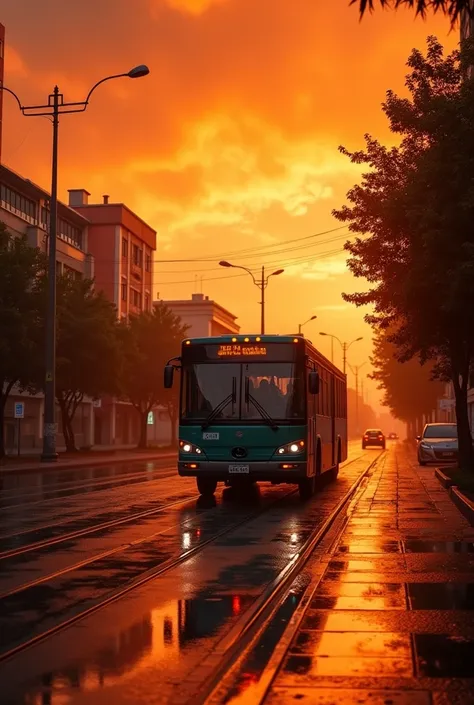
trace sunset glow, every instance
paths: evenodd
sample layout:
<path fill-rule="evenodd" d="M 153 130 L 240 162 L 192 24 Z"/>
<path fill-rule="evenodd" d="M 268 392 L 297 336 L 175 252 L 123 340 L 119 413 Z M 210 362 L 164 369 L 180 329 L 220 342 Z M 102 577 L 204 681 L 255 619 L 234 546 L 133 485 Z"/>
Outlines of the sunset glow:
<path fill-rule="evenodd" d="M 14 90 L 25 104 L 43 103 L 57 82 L 67 100 L 82 100 L 96 80 L 146 62 L 151 74 L 142 81 L 112 81 L 96 93 L 84 115 L 66 116 L 61 121 L 59 183 L 61 199 L 67 200 L 67 188 L 86 188 L 97 202 L 105 192 L 112 202 L 124 202 L 158 232 L 154 298 L 178 299 L 200 290 L 236 314 L 243 332 L 259 332 L 258 292 L 245 272 L 223 270 L 218 263 L 223 257 L 250 268 L 283 267 L 286 273 L 268 283 L 267 332 L 296 333 L 300 322 L 318 316 L 304 331 L 329 356 L 331 340 L 318 337 L 318 331 L 328 331 L 347 341 L 362 335 L 365 339 L 351 350 L 351 362 L 359 365 L 371 352 L 371 331 L 363 321 L 363 314 L 341 300 L 341 293 L 360 287 L 347 271 L 342 248 L 348 232 L 330 214 L 344 202 L 345 193 L 358 180 L 358 173 L 336 149 L 341 143 L 351 148 L 362 146 L 364 131 L 390 140 L 381 106 L 386 88 L 403 90 L 406 57 L 414 46 L 423 48 L 427 34 L 436 34 L 448 49 L 459 40 L 446 18 L 414 19 L 412 11 L 378 12 L 360 22 L 356 7 L 348 8 L 348 0 L 325 2 L 310 0 L 157 0 L 82 2 L 79 11 L 59 0 L 17 0 L 3 8 L 2 20 L 6 28 L 5 85 Z M 4 96 L 3 159 L 9 167 L 49 190 L 50 186 L 51 130 L 46 119 L 24 119 L 10 96 Z M 334 359 L 339 365 L 342 357 L 337 346 Z M 370 402 L 379 398 L 372 385 Z M 315 239 L 303 239 L 316 233 L 325 233 Z"/>

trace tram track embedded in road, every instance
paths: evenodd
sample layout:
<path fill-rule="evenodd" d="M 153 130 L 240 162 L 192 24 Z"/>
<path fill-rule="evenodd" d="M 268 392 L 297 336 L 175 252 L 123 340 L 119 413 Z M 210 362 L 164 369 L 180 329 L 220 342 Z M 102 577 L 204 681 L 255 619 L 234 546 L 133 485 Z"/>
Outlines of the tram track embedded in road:
<path fill-rule="evenodd" d="M 31 502 L 27 501 L 20 501 L 15 504 L 5 504 L 2 508 L 2 512 L 21 507 L 47 503 L 82 494 L 86 494 L 89 490 L 95 493 L 114 489 L 123 486 L 140 484 L 144 482 L 159 480 L 171 476 L 172 473 L 165 475 L 159 474 L 164 471 L 172 470 L 176 473 L 176 457 L 174 466 L 169 464 L 170 459 L 166 459 L 166 463 L 159 467 L 107 477 L 90 478 L 90 482 L 85 482 L 77 485 L 78 480 L 74 480 L 48 485 L 42 488 L 45 492 L 57 493 L 56 497 L 47 497 L 43 499 L 34 499 L 34 495 L 38 493 L 38 488 L 33 486 L 23 488 L 30 491 L 18 494 L 14 493 L 22 488 L 13 487 L 0 490 L 0 504 L 5 501 L 33 498 Z M 154 464 L 165 461 L 161 460 L 147 461 Z M 78 471 L 64 469 L 63 472 L 73 473 Z"/>
<path fill-rule="evenodd" d="M 24 545 L 18 548 L 0 552 L 0 561 L 21 555 L 80 538 L 108 529 L 135 521 L 144 518 L 148 518 L 180 505 L 189 503 L 198 499 L 200 495 L 192 494 L 181 499 L 156 507 L 140 511 L 130 515 L 124 516 L 71 532 L 54 537 Z M 58 526 L 65 526 L 69 522 L 59 522 L 56 524 L 50 524 L 45 526 L 27 530 L 23 533 L 18 533 L 0 537 L 2 539 L 9 538 L 37 532 L 46 528 L 54 528 Z M 93 518 L 98 514 L 91 514 L 86 518 Z"/>
<path fill-rule="evenodd" d="M 206 539 L 201 540 L 197 545 L 190 548 L 177 556 L 172 557 L 159 564 L 139 574 L 104 597 L 88 605 L 80 604 L 77 612 L 55 625 L 13 646 L 0 654 L 0 662 L 6 660 L 63 630 L 123 597 L 133 590 L 138 588 L 172 570 L 202 551 L 205 547 L 262 515 L 278 504 L 297 492 L 297 488 L 291 488 L 286 493 L 271 501 L 257 511 L 253 511 L 233 522 L 222 530 L 214 533 Z M 0 598 L 4 599 L 13 594 L 17 594 L 29 588 L 54 579 L 53 574 L 45 579 L 41 578 L 2 594 Z M 357 456 L 344 464 L 344 468 L 361 459 L 362 456 Z M 102 556 L 96 556 L 83 562 L 82 565 L 99 560 Z M 132 542 L 130 546 L 151 539 L 154 535 L 145 537 L 136 542 Z M 115 552 L 126 550 L 127 546 L 121 545 Z M 301 554 L 307 550 L 308 541 L 301 550 Z M 64 571 L 58 571 L 59 575 L 69 572 L 67 567 Z M 193 501 L 189 498 L 175 504 Z M 365 469 L 358 481 L 369 471 Z M 147 514 L 151 514 L 153 510 L 150 510 Z M 291 570 L 291 565 L 286 567 Z M 162 506 L 161 511 L 166 508 Z"/>
<path fill-rule="evenodd" d="M 263 629 L 268 620 L 275 614 L 286 592 L 302 572 L 314 552 L 354 498 L 363 481 L 387 453 L 384 449 L 368 466 L 355 481 L 320 527 L 311 534 L 296 555 L 292 558 L 249 609 L 221 641 L 211 655 L 200 664 L 201 668 L 207 670 L 209 674 L 203 683 L 200 683 L 198 692 L 194 694 L 193 705 L 216 705 L 228 700 L 218 696 L 224 677 L 231 672 Z M 186 705 L 177 696 L 173 701 L 175 705 Z M 185 697 L 189 698 L 189 690 Z"/>

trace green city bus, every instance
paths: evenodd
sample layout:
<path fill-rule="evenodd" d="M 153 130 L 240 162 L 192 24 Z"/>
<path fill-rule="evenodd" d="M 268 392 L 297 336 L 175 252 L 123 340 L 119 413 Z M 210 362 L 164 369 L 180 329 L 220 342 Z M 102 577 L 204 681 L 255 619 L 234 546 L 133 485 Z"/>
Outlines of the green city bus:
<path fill-rule="evenodd" d="M 265 481 L 298 485 L 300 496 L 305 499 L 314 493 L 319 476 L 327 472 L 337 477 L 339 466 L 347 457 L 347 405 L 346 376 L 317 350 L 303 336 L 257 335 L 235 335 L 183 340 L 181 356 L 169 361 L 164 370 L 165 388 L 171 388 L 175 369 L 181 370 L 180 389 L 179 443 L 178 469 L 180 476 L 195 476 L 200 495 L 213 496 L 219 480 L 228 485 Z"/>

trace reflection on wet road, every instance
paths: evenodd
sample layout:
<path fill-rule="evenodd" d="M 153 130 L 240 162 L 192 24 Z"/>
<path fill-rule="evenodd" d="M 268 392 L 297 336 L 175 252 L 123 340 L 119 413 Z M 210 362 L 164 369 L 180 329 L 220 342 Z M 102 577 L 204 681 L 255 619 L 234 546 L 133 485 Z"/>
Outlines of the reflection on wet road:
<path fill-rule="evenodd" d="M 325 487 L 307 504 L 301 503 L 293 487 L 264 485 L 244 499 L 230 489 L 218 494 L 215 506 L 197 506 L 195 501 L 184 506 L 167 509 L 152 518 L 77 540 L 43 555 L 26 554 L 0 576 L 0 589 L 3 593 L 16 582 L 11 576 L 21 574 L 22 581 L 44 574 L 59 562 L 66 567 L 78 559 L 123 543 L 124 549 L 110 559 L 100 560 L 4 599 L 0 606 L 7 618 L 2 629 L 1 646 L 4 650 L 65 619 L 94 599 L 99 601 L 132 578 L 195 549 L 199 549 L 156 578 L 129 592 L 118 600 L 2 664 L 3 680 L 7 685 L 1 705 L 26 705 L 34 702 L 63 703 L 165 703 L 182 696 L 183 683 L 198 676 L 200 663 L 253 603 L 263 590 L 297 553 L 308 537 L 332 511 L 341 497 L 370 461 L 378 456 L 378 451 L 358 452 L 354 457 L 359 458 L 342 469 L 338 482 Z M 187 481 L 175 478 L 166 481 L 172 494 Z M 124 545 L 152 534 L 152 538 L 128 548 Z M 212 542 L 201 548 L 201 544 L 217 535 Z"/>

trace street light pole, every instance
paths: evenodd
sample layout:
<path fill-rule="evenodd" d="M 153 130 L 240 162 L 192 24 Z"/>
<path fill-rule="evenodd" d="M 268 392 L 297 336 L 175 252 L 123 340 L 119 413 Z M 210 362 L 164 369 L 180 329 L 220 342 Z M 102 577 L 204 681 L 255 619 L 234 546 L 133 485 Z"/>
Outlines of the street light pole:
<path fill-rule="evenodd" d="M 56 361 L 56 287 L 57 213 L 58 138 L 59 118 L 59 88 L 55 86 L 53 94 L 53 107 L 52 122 L 53 128 L 52 151 L 52 170 L 49 235 L 48 242 L 49 247 L 48 258 L 48 295 L 46 317 L 45 342 L 45 366 L 43 444 L 42 461 L 57 461 L 56 442 L 56 426 L 55 422 L 56 412 L 56 383 L 55 379 Z"/>
<path fill-rule="evenodd" d="M 362 363 L 362 364 L 354 366 L 349 365 L 355 377 L 356 404 L 356 433 L 359 434 L 359 371 L 368 363 L 366 362 Z M 363 397 L 362 400 L 364 402 Z"/>
<path fill-rule="evenodd" d="M 302 333 L 302 327 L 306 325 L 308 323 L 312 321 L 317 319 L 317 315 L 313 315 L 306 321 L 298 326 L 298 334 L 301 335 Z"/>
<path fill-rule="evenodd" d="M 84 112 L 95 89 L 104 82 L 117 78 L 127 77 L 132 78 L 141 78 L 149 73 L 148 66 L 140 65 L 133 68 L 127 73 L 112 75 L 99 80 L 91 89 L 84 101 L 65 103 L 57 85 L 48 97 L 48 103 L 43 105 L 24 106 L 15 92 L 1 84 L 0 90 L 6 91 L 14 97 L 22 114 L 26 117 L 50 117 L 53 126 L 52 145 L 52 167 L 51 184 L 48 265 L 48 290 L 45 331 L 45 355 L 43 449 L 41 459 L 44 463 L 57 461 L 56 440 L 56 393 L 55 383 L 56 361 L 56 264 L 58 209 L 57 189 L 58 173 L 58 142 L 59 120 L 60 115 L 72 113 Z"/>
<path fill-rule="evenodd" d="M 331 337 L 331 360 L 333 363 L 333 341 L 336 340 L 340 345 L 342 349 L 343 355 L 343 373 L 346 374 L 347 362 L 347 352 L 351 345 L 364 339 L 361 337 L 353 340 L 349 343 L 341 341 L 338 337 L 331 334 L 328 334 L 324 332 L 320 332 L 320 335 L 326 337 Z"/>
<path fill-rule="evenodd" d="M 265 277 L 265 267 L 262 265 L 261 274 L 261 279 L 258 281 L 252 271 L 244 266 L 232 264 L 226 261 L 220 261 L 218 265 L 228 268 L 238 268 L 247 272 L 252 278 L 253 282 L 261 291 L 261 299 L 260 303 L 261 307 L 261 334 L 265 334 L 265 289 L 267 288 L 270 277 L 279 275 L 283 273 L 283 269 L 276 270 L 271 274 Z"/>

